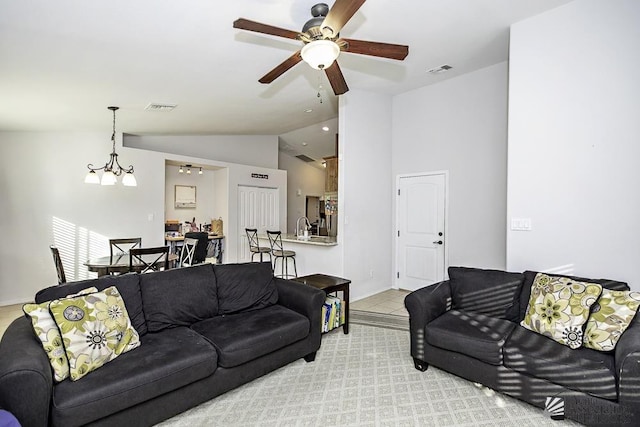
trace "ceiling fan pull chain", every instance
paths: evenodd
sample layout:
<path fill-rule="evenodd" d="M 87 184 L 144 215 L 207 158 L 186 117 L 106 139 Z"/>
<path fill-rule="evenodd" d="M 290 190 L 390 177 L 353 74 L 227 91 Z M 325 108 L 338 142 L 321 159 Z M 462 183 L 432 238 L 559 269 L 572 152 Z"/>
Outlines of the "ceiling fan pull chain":
<path fill-rule="evenodd" d="M 323 99 L 321 94 L 322 86 L 321 81 L 322 73 L 323 72 L 319 71 L 318 76 L 318 91 L 317 96 L 319 99 L 321 105 L 323 103 Z"/>

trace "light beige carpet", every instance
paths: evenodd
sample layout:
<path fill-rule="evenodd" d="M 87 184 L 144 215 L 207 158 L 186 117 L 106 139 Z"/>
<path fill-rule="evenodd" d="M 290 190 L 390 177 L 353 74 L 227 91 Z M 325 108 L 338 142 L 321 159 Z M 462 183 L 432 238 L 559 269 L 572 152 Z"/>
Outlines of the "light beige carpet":
<path fill-rule="evenodd" d="M 344 335 L 341 329 L 325 334 L 315 362 L 309 363 L 299 360 L 263 377 L 227 393 L 162 423 L 162 427 L 225 426 L 464 426 L 508 427 L 575 426 L 579 424 L 567 421 L 553 421 L 540 409 L 464 380 L 432 367 L 425 372 L 415 370 L 409 351 L 409 335 L 407 331 L 353 324 L 348 335 Z"/>

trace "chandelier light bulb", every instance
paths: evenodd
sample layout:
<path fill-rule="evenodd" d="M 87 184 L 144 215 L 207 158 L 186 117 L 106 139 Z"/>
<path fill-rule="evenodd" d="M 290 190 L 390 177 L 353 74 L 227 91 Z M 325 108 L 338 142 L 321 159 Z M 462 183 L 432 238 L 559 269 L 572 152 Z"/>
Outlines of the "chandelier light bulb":
<path fill-rule="evenodd" d="M 122 180 L 123 185 L 125 186 L 129 186 L 133 187 L 137 186 L 137 182 L 135 177 L 133 173 L 131 172 L 125 174 Z"/>
<path fill-rule="evenodd" d="M 116 177 L 111 170 L 105 172 L 102 176 L 101 181 L 101 185 L 106 186 L 114 185 L 117 181 Z"/>
<path fill-rule="evenodd" d="M 100 178 L 95 171 L 89 171 L 85 177 L 85 178 L 84 182 L 90 184 L 100 184 Z"/>

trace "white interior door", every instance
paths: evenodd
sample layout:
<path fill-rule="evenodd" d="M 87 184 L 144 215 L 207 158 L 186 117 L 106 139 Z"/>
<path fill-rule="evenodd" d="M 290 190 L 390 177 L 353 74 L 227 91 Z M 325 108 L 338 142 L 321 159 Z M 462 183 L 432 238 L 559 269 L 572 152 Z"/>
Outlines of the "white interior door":
<path fill-rule="evenodd" d="M 245 228 L 254 228 L 258 229 L 258 235 L 266 234 L 266 230 L 279 230 L 279 190 L 276 188 L 269 188 L 246 186 L 238 186 L 239 217 L 238 244 L 238 262 L 247 262 L 251 260 L 248 247 L 248 241 L 246 235 Z"/>
<path fill-rule="evenodd" d="M 413 290 L 444 280 L 446 253 L 445 218 L 446 212 L 446 173 L 441 173 L 398 177 L 397 230 L 396 261 L 397 269 L 397 287 L 402 289 Z"/>

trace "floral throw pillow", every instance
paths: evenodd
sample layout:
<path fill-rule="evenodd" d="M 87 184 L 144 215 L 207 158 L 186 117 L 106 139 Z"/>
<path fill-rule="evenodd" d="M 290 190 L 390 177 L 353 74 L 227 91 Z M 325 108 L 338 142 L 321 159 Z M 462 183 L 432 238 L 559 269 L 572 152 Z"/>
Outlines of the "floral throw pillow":
<path fill-rule="evenodd" d="M 583 326 L 588 322 L 591 306 L 595 304 L 602 291 L 602 285 L 592 283 L 575 281 L 569 278 L 549 275 L 538 273 L 535 278 L 531 290 L 531 296 L 524 320 L 520 323 L 523 327 L 551 338 L 560 343 L 568 346 L 573 349 L 581 348 L 583 341 Z"/>
<path fill-rule="evenodd" d="M 640 293 L 629 291 L 619 291 L 603 289 L 602 293 L 595 305 L 587 323 L 584 336 L 584 346 L 593 349 L 601 351 L 610 351 L 614 350 L 617 343 L 622 334 L 627 328 L 636 314 L 640 305 Z"/>
<path fill-rule="evenodd" d="M 138 334 L 131 324 L 124 302 L 115 286 L 111 286 L 103 291 L 81 296 L 51 301 L 50 310 L 65 344 L 66 355 L 69 362 L 69 371 L 71 380 L 75 381 L 112 360 L 121 354 L 138 347 L 140 343 Z"/>
<path fill-rule="evenodd" d="M 66 355 L 62 338 L 56 324 L 51 315 L 49 310 L 50 300 L 39 304 L 30 303 L 23 305 L 23 312 L 31 318 L 33 328 L 36 335 L 41 342 L 44 349 L 49 359 L 54 372 L 54 378 L 58 383 L 69 377 L 69 364 Z M 82 290 L 76 294 L 69 295 L 69 297 L 97 292 L 97 288 L 93 287 Z"/>

